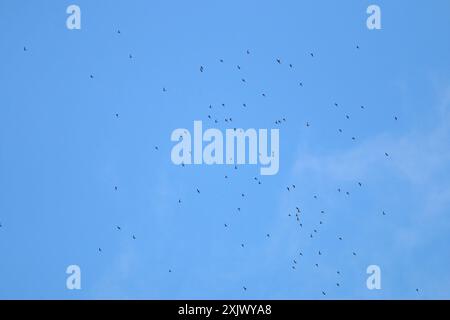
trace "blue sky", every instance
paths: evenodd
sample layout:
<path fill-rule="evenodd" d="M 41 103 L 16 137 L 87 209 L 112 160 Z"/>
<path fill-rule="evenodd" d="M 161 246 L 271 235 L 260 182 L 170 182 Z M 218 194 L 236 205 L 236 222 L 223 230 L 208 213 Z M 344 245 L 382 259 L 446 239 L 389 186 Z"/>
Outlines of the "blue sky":
<path fill-rule="evenodd" d="M 0 1 L 0 18 L 0 298 L 115 299 L 354 299 L 450 298 L 450 215 L 450 1 L 443 1 L 207 1 Z M 170 160 L 171 132 L 178 127 L 192 130 L 194 120 L 203 120 L 204 127 L 280 128 L 280 172 L 274 176 L 260 176 L 257 166 L 174 166 Z M 66 290 L 66 267 L 72 264 L 81 266 L 82 290 Z M 66 29 L 66 7 L 72 3 L 81 6 L 81 30 Z M 371 3 L 381 6 L 382 30 L 368 30 L 366 9 Z M 366 289 L 366 267 L 373 264 L 380 266 L 382 290 Z M 297 205 L 301 210 L 301 229 L 294 217 Z M 280 118 L 287 119 L 280 125 L 273 123 Z M 286 187 L 294 184 L 296 188 L 288 192 Z M 222 121 L 232 116 L 233 124 Z M 219 121 L 212 124 L 209 114 Z"/>

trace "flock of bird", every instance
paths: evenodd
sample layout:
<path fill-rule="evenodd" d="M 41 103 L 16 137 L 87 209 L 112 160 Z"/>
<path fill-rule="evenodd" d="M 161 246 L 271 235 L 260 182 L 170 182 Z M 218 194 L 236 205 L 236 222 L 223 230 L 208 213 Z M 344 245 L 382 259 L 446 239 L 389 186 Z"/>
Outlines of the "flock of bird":
<path fill-rule="evenodd" d="M 299 205 L 292 208 L 291 212 L 286 213 L 289 218 L 293 218 L 293 222 L 297 224 L 300 228 L 304 228 L 303 219 L 304 214 L 302 209 Z M 214 115 L 214 108 L 212 103 L 208 107 L 207 119 L 216 123 L 223 121 L 228 124 L 233 123 L 233 116 L 228 116 L 222 119 Z M 310 229 L 307 233 L 312 240 L 320 231 L 320 226 L 324 224 L 326 219 L 325 214 L 326 210 L 320 210 L 321 215 L 317 222 L 317 226 Z M 299 263 L 299 259 L 304 258 L 304 253 L 300 251 L 298 257 L 294 257 L 291 262 L 290 269 L 297 270 Z M 294 182 L 285 186 L 285 192 L 292 194 L 298 188 Z M 287 118 L 283 116 L 273 120 L 275 125 L 281 125 L 287 122 Z M 341 287 L 342 283 L 339 279 L 342 270 L 336 269 L 335 272 L 338 278 L 335 284 L 336 287 Z M 277 57 L 273 59 L 273 63 L 280 65 L 285 64 L 281 58 Z M 350 196 L 350 192 L 338 187 L 335 192 L 346 194 L 346 196 Z M 194 187 L 193 190 L 194 195 L 201 196 L 201 191 L 199 187 Z M 201 74 L 207 72 L 207 68 L 203 65 L 200 65 L 198 70 Z M 357 251 L 356 249 L 348 253 L 350 257 L 357 257 Z M 253 177 L 253 181 L 259 185 L 262 184 L 261 178 Z M 122 226 L 116 224 L 115 228 L 117 232 L 124 232 Z M 318 257 L 326 254 L 323 250 L 318 250 L 316 254 Z M 304 80 L 298 82 L 298 86 L 302 88 L 306 85 Z M 344 235 L 336 235 L 337 241 L 343 241 Z M 243 283 L 242 290 L 247 291 L 251 289 L 247 285 Z M 311 121 L 306 121 L 304 124 L 307 129 L 312 125 Z M 135 233 L 130 233 L 129 237 L 133 240 L 137 240 Z M 311 52 L 308 54 L 311 59 L 316 59 L 315 53 Z M 162 92 L 168 94 L 168 88 L 162 85 Z M 183 205 L 183 199 L 178 197 L 177 204 Z M 357 181 L 357 186 L 363 189 L 363 182 Z M 226 222 L 222 224 L 224 228 L 230 228 L 230 224 Z M 271 239 L 271 235 L 269 232 L 265 234 L 265 239 Z M 267 92 L 260 92 L 261 97 L 267 97 Z M 245 241 L 241 241 L 240 247 L 245 249 Z M 249 50 L 244 50 L 246 56 L 253 53 Z M 119 193 L 119 187 L 114 185 L 113 190 Z M 226 62 L 223 58 L 216 60 L 222 64 Z M 247 83 L 247 79 L 242 76 L 241 83 Z M 398 115 L 393 115 L 394 122 L 399 120 Z M 240 71 L 242 66 L 238 63 L 235 68 Z M 314 268 L 320 268 L 320 263 L 314 263 Z M 103 252 L 103 248 L 98 246 L 99 255 Z M 295 68 L 291 62 L 286 64 L 290 68 Z M 30 49 L 24 46 L 23 51 L 28 53 Z M 323 296 L 327 295 L 326 290 L 320 290 Z M 94 80 L 94 74 L 89 74 L 89 79 Z M 312 199 L 318 199 L 319 195 L 313 194 Z M 334 107 L 339 108 L 339 103 L 333 102 Z M 154 146 L 155 152 L 159 152 L 159 146 Z M 128 59 L 133 59 L 133 54 L 129 53 Z M 242 102 L 242 108 L 247 108 L 247 104 Z M 119 113 L 115 113 L 114 118 L 119 119 Z M 385 151 L 384 156 L 388 159 L 389 153 Z M 119 36 L 123 33 L 118 29 L 116 32 Z M 339 133 L 343 132 L 343 128 L 337 128 Z M 245 198 L 247 194 L 241 193 L 241 198 Z M 360 105 L 361 110 L 365 110 L 365 105 Z M 379 213 L 384 216 L 388 213 L 383 211 Z M 241 213 L 241 208 L 239 205 L 236 210 Z M 350 120 L 350 115 L 346 114 L 345 118 Z M 169 273 L 174 272 L 172 268 L 168 268 Z M 225 109 L 226 105 L 223 103 L 220 107 Z M 238 170 L 238 166 L 234 164 L 234 170 Z M 229 179 L 228 173 L 223 179 Z M 355 49 L 360 50 L 359 44 Z M 355 135 L 350 138 L 356 140 Z M 0 222 L 0 228 L 4 227 Z M 415 291 L 419 292 L 418 287 Z"/>

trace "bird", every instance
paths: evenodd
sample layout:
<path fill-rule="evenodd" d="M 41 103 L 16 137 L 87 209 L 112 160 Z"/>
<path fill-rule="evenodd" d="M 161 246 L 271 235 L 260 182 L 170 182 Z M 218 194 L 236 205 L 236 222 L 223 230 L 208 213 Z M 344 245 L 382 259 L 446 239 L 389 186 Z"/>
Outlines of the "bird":
<path fill-rule="evenodd" d="M 92 79 L 95 77 L 91 74 L 90 77 Z"/>
<path fill-rule="evenodd" d="M 27 47 L 24 46 L 23 49 L 23 51 L 27 51 Z"/>
<path fill-rule="evenodd" d="M 115 189 L 116 192 L 118 189 L 118 187 L 117 186 L 114 187 Z"/>
<path fill-rule="evenodd" d="M 97 251 L 102 252 L 102 249 L 100 248 L 97 249 L 99 250 Z"/>
<path fill-rule="evenodd" d="M 200 194 L 200 190 L 197 188 L 196 190 L 198 194 Z"/>
<path fill-rule="evenodd" d="M 279 63 L 277 64 L 281 64 L 281 60 L 277 58 L 276 61 Z"/>
<path fill-rule="evenodd" d="M 136 239 L 135 235 L 132 235 L 132 239 L 135 240 L 136 240 Z"/>
<path fill-rule="evenodd" d="M 243 285 L 243 290 L 246 291 L 247 291 L 247 288 L 244 286 Z"/>
<path fill-rule="evenodd" d="M 120 232 L 121 228 L 120 226 L 116 226 L 117 230 L 119 230 Z"/>
<path fill-rule="evenodd" d="M 203 72 L 204 69 L 203 66 L 200 66 L 200 72 Z"/>

